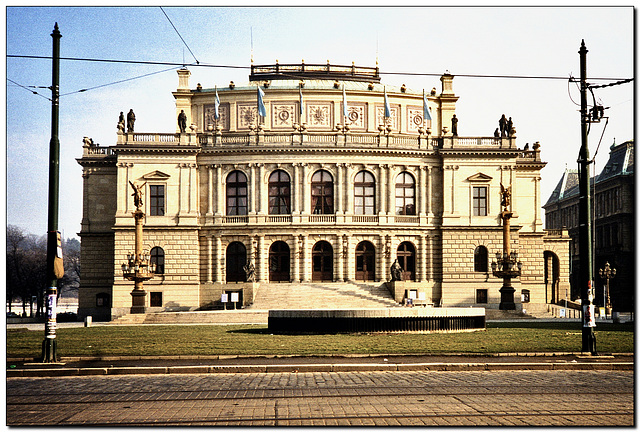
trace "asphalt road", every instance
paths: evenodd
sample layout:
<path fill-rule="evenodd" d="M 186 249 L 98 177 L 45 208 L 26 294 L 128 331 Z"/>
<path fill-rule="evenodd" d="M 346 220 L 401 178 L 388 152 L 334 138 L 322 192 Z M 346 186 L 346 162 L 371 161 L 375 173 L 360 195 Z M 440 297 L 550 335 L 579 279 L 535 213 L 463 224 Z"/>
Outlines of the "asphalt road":
<path fill-rule="evenodd" d="M 573 370 L 553 371 L 510 370 L 506 371 L 419 371 L 258 373 L 130 375 L 29 378 L 7 378 L 6 425 L 13 426 L 77 425 L 92 426 L 197 426 L 300 426 L 307 425 L 330 426 L 364 425 L 467 426 L 634 426 L 634 372 L 621 370 L 597 371 Z"/>

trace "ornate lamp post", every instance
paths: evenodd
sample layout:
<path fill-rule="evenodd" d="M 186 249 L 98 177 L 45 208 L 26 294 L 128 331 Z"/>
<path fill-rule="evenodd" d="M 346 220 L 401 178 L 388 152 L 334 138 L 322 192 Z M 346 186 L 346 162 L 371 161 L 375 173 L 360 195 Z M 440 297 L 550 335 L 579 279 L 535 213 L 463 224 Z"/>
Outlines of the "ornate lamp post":
<path fill-rule="evenodd" d="M 134 203 L 137 209 L 133 214 L 135 221 L 135 250 L 134 254 L 128 254 L 128 262 L 122 264 L 123 277 L 127 279 L 135 282 L 134 289 L 131 293 L 132 297 L 132 302 L 131 313 L 145 313 L 146 309 L 146 293 L 143 288 L 143 282 L 154 277 L 155 270 L 155 265 L 151 267 L 149 254 L 143 252 L 143 229 L 142 222 L 145 215 L 141 209 L 142 205 L 142 188 L 144 184 L 137 186 L 130 182 L 133 189 Z"/>
<path fill-rule="evenodd" d="M 521 276 L 522 263 L 518 259 L 518 253 L 510 250 L 510 219 L 513 214 L 508 208 L 510 204 L 510 188 L 504 188 L 501 183 L 501 195 L 502 197 L 501 204 L 504 208 L 500 215 L 503 222 L 503 253 L 496 252 L 496 261 L 493 261 L 491 265 L 493 275 L 503 279 L 503 285 L 500 290 L 501 296 L 501 300 L 499 306 L 499 310 L 515 310 L 514 294 L 515 290 L 511 284 L 511 279 Z"/>
<path fill-rule="evenodd" d="M 599 276 L 606 281 L 606 291 L 605 312 L 605 316 L 610 315 L 612 310 L 611 306 L 610 297 L 610 280 L 615 277 L 617 272 L 615 268 L 611 268 L 609 263 L 606 262 L 604 269 L 599 269 Z"/>

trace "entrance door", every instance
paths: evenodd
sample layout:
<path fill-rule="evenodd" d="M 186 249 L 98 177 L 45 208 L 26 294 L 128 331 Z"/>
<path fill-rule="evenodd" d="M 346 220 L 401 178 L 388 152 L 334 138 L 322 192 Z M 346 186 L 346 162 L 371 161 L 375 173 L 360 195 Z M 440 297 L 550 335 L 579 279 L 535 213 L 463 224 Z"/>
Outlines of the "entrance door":
<path fill-rule="evenodd" d="M 356 280 L 375 281 L 375 248 L 369 241 L 363 241 L 357 245 L 356 252 Z"/>
<path fill-rule="evenodd" d="M 246 265 L 246 247 L 240 242 L 233 242 L 227 247 L 226 258 L 226 282 L 242 282 L 246 281 L 246 274 L 243 267 Z"/>
<path fill-rule="evenodd" d="M 397 250 L 397 257 L 399 265 L 402 267 L 403 271 L 402 280 L 415 280 L 415 249 L 413 245 L 409 242 L 402 242 L 399 246 Z"/>
<path fill-rule="evenodd" d="M 282 241 L 277 241 L 272 244 L 269 251 L 269 280 L 273 282 L 290 282 L 290 250 L 288 245 Z"/>
<path fill-rule="evenodd" d="M 314 245 L 312 254 L 313 258 L 313 264 L 312 281 L 333 281 L 333 252 L 332 247 L 327 241 L 320 241 Z"/>

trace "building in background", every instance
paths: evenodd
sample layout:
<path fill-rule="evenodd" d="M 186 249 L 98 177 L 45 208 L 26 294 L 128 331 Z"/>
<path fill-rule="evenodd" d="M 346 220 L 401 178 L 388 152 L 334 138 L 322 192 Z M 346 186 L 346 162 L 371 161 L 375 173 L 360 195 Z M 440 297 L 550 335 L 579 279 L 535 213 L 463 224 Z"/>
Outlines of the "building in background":
<path fill-rule="evenodd" d="M 144 246 L 157 270 L 156 277 L 145 283 L 148 311 L 188 310 L 219 307 L 222 296 L 235 293 L 248 308 L 258 291 L 276 283 L 296 285 L 350 283 L 382 285 L 391 280 L 390 268 L 397 259 L 406 291 L 393 295 L 398 302 L 408 295 L 434 306 L 481 306 L 498 309 L 502 280 L 491 276 L 491 260 L 502 251 L 501 184 L 511 189 L 511 246 L 523 264 L 521 277 L 515 280 L 517 307 L 532 310 L 553 299 L 552 293 L 568 288 L 568 237 L 565 230 L 543 230 L 540 186 L 542 162 L 538 143 L 518 149 L 513 126 L 493 136 L 460 136 L 465 121 L 454 116 L 458 97 L 453 90 L 453 75 L 440 76 L 441 90 L 416 91 L 382 83 L 377 69 L 344 65 L 277 64 L 252 67 L 249 84 L 190 87 L 188 68 L 178 70 L 175 132 L 130 132 L 119 126 L 114 146 L 102 147 L 85 138 L 83 157 L 77 160 L 83 168 L 82 269 L 79 314 L 109 320 L 130 312 L 132 283 L 123 278 L 121 267 L 134 248 L 133 200 L 128 182 L 143 186 Z"/>
<path fill-rule="evenodd" d="M 595 303 L 604 307 L 605 299 L 604 287 L 607 283 L 599 277 L 599 270 L 604 268 L 607 262 L 616 270 L 616 275 L 610 282 L 610 297 L 614 311 L 623 312 L 633 311 L 635 280 L 635 229 L 634 212 L 635 206 L 634 161 L 634 141 L 630 140 L 618 145 L 614 143 L 610 148 L 609 160 L 599 174 L 591 180 L 594 239 L 594 253 Z M 579 197 L 578 171 L 567 169 L 544 207 L 546 214 L 545 224 L 548 229 L 567 229 L 571 238 L 570 246 L 571 264 L 570 278 L 571 286 L 571 300 L 579 297 L 578 275 L 580 270 L 578 221 Z M 564 298 L 564 292 L 555 292 L 550 301 L 555 302 Z"/>

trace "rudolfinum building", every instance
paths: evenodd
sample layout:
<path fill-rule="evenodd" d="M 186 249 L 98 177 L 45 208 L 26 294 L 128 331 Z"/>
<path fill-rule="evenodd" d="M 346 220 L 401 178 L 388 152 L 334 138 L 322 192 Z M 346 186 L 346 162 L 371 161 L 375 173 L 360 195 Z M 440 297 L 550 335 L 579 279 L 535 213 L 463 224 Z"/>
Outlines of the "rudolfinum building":
<path fill-rule="evenodd" d="M 144 233 L 143 248 L 156 274 L 144 284 L 147 312 L 219 309 L 234 295 L 235 307 L 287 308 L 294 294 L 278 297 L 278 293 L 297 293 L 296 307 L 369 307 L 371 300 L 394 308 L 410 299 L 427 307 L 476 306 L 498 309 L 502 280 L 492 275 L 492 263 L 503 250 L 501 187 L 510 188 L 510 247 L 522 264 L 521 276 L 512 280 L 516 309 L 544 309 L 554 294 L 568 287 L 569 236 L 565 230 L 543 230 L 540 185 L 542 167 L 539 143 L 517 147 L 515 129 L 493 133 L 503 109 L 496 106 L 496 124 L 486 126 L 487 136 L 459 136 L 452 74 L 443 74 L 434 89 L 417 91 L 381 82 L 377 67 L 277 64 L 252 67 L 248 84 L 189 84 L 190 70 L 180 69 L 175 97 L 177 122 L 162 133 L 131 130 L 120 120 L 111 146 L 99 146 L 86 137 L 79 164 L 83 167 L 82 272 L 78 314 L 111 321 L 131 311 L 133 282 L 123 277 L 123 265 L 135 249 L 133 184 L 141 187 Z M 365 289 L 370 298 L 354 295 L 327 306 L 322 297 L 343 288 Z M 400 280 L 390 284 L 395 260 L 401 267 Z M 298 302 L 308 293 L 307 306 Z"/>

